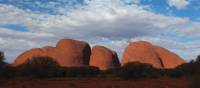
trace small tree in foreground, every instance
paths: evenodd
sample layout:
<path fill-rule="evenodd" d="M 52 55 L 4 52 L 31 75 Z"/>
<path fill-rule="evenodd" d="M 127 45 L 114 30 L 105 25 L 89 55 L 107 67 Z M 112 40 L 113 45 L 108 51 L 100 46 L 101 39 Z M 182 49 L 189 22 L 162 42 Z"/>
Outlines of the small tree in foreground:
<path fill-rule="evenodd" d="M 4 59 L 5 61 L 4 53 L 0 51 L 0 63 L 3 63 Z"/>
<path fill-rule="evenodd" d="M 29 59 L 24 63 L 20 65 L 17 67 L 17 71 L 16 75 L 19 76 L 24 76 L 38 78 L 42 78 L 55 77 L 59 76 L 60 68 L 59 64 L 50 57 L 44 56 L 37 56 L 39 57 L 34 57 Z"/>
<path fill-rule="evenodd" d="M 12 72 L 14 72 L 12 67 L 11 67 L 5 62 L 3 61 L 5 60 L 4 53 L 0 51 L 0 79 L 5 79 L 10 78 L 14 76 L 14 73 Z"/>
<path fill-rule="evenodd" d="M 195 62 L 197 63 L 200 63 L 200 54 L 199 57 L 198 55 Z"/>

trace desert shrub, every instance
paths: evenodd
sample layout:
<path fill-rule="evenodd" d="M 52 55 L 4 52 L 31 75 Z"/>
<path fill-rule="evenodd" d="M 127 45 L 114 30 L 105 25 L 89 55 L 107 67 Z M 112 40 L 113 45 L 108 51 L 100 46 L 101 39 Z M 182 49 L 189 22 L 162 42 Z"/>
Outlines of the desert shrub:
<path fill-rule="evenodd" d="M 192 77 L 191 78 L 191 82 L 190 80 L 189 88 L 200 88 L 200 83 L 199 85 L 200 81 L 200 75 L 196 75 Z"/>
<path fill-rule="evenodd" d="M 187 63 L 180 65 L 173 69 L 162 69 L 161 72 L 163 76 L 173 77 L 177 78 L 178 77 L 183 77 L 184 76 L 191 77 L 195 75 L 200 75 L 200 68 L 199 70 L 200 64 L 200 56 L 198 56 L 196 60 L 192 60 L 188 63 Z"/>
<path fill-rule="evenodd" d="M 174 69 L 174 71 L 176 71 L 182 74 L 182 75 L 189 76 L 196 75 L 200 74 L 200 68 L 199 70 L 200 64 L 200 63 L 194 62 L 189 63 L 183 64 Z"/>
<path fill-rule="evenodd" d="M 6 74 L 5 69 L 6 71 L 5 66 L 4 68 L 1 64 L 0 69 L 0 79 L 4 79 Z"/>
<path fill-rule="evenodd" d="M 3 52 L 0 51 L 0 79 L 5 79 L 9 77 L 10 71 L 9 73 L 10 70 L 7 63 L 4 62 L 5 59 L 4 56 Z"/>
<path fill-rule="evenodd" d="M 163 76 L 169 76 L 167 77 L 177 78 L 185 76 L 184 75 L 184 74 L 181 70 L 173 69 L 162 69 L 166 71 L 165 72 L 164 71 Z"/>
<path fill-rule="evenodd" d="M 63 74 L 62 72 L 63 76 L 68 77 L 92 77 L 96 76 L 100 74 L 100 70 L 96 67 L 90 66 L 86 66 L 82 67 L 73 67 L 63 68 Z"/>
<path fill-rule="evenodd" d="M 159 70 L 153 67 L 151 66 L 153 65 L 147 64 L 136 62 L 131 62 L 126 64 L 121 68 L 120 73 L 120 75 L 119 76 L 125 79 L 138 79 L 145 78 L 156 77 L 160 75 L 160 74 Z"/>
<path fill-rule="evenodd" d="M 61 66 L 60 68 L 59 64 L 50 57 L 42 56 L 38 56 L 40 57 L 34 57 L 29 59 L 24 63 L 20 65 L 16 68 L 16 76 L 28 77 L 39 78 L 44 78 L 55 77 L 59 76 L 61 71 L 60 70 Z"/>
<path fill-rule="evenodd" d="M 13 67 L 6 65 L 5 66 L 0 68 L 0 79 L 7 79 L 15 77 L 15 69 Z"/>
<path fill-rule="evenodd" d="M 121 67 L 115 67 L 117 68 L 106 69 L 108 70 L 101 71 L 101 77 L 105 77 L 103 78 L 110 77 L 118 77 L 120 75 Z"/>
<path fill-rule="evenodd" d="M 199 70 L 200 64 L 200 56 L 198 56 L 196 60 L 193 60 L 188 63 L 186 63 L 176 67 L 177 68 L 172 69 L 165 73 L 169 76 L 172 77 L 179 77 L 186 76 L 191 77 L 195 75 L 199 75 L 200 73 L 200 68 Z"/>

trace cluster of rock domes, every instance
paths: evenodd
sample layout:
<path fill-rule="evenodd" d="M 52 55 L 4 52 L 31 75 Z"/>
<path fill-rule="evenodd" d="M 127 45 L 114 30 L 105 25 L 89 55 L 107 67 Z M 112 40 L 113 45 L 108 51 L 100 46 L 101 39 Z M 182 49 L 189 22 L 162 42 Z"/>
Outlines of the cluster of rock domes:
<path fill-rule="evenodd" d="M 27 51 L 18 56 L 13 64 L 15 66 L 17 66 L 23 63 L 28 59 L 31 59 L 32 57 L 41 56 L 47 56 L 52 58 L 56 61 L 62 66 L 67 67 L 74 67 L 87 66 L 87 65 L 99 67 L 102 70 L 104 70 L 120 66 L 126 63 L 135 61 L 143 63 L 147 63 L 151 64 L 155 67 L 160 68 L 173 68 L 181 64 L 185 63 L 185 61 L 177 55 L 176 54 L 158 46 L 155 46 L 148 42 L 142 41 L 134 42 L 129 44 L 125 50 L 123 57 L 120 64 L 120 62 L 116 52 L 110 49 L 103 46 L 99 46 L 99 45 L 95 46 L 91 49 L 89 44 L 87 42 L 69 39 L 62 39 L 57 43 L 56 47 L 47 46 L 42 48 L 35 48 Z"/>

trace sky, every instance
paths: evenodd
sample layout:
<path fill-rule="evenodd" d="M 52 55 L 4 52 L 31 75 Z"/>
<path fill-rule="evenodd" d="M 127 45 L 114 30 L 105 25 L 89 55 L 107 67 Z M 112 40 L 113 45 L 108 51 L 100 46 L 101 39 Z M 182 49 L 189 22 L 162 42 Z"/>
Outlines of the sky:
<path fill-rule="evenodd" d="M 103 45 L 112 49 L 113 50 L 118 52 L 119 57 L 121 57 L 125 48 L 128 44 L 128 43 L 140 40 L 144 40 L 163 47 L 168 49 L 178 54 L 187 61 L 197 58 L 195 57 L 200 54 L 200 0 L 0 0 L 0 50 L 5 52 L 7 62 L 13 62 L 18 55 L 25 51 L 34 47 L 42 47 L 48 45 L 55 46 L 56 42 L 61 39 L 66 38 L 70 38 L 87 41 L 91 46 L 96 45 Z"/>

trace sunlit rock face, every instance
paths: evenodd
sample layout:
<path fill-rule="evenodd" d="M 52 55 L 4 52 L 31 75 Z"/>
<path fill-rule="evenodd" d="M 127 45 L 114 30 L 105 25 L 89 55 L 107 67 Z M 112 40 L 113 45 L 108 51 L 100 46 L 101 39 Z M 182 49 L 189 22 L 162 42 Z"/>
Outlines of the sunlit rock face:
<path fill-rule="evenodd" d="M 153 45 L 150 43 L 146 41 L 136 41 L 138 42 L 133 42 L 129 44 L 126 48 L 124 52 L 123 57 L 121 61 L 122 65 L 127 63 L 130 62 L 138 62 L 151 64 L 153 66 L 157 68 L 173 68 L 181 64 L 185 63 L 185 61 L 180 57 L 174 53 L 169 51 L 168 50 L 158 46 Z"/>
<path fill-rule="evenodd" d="M 164 48 L 158 46 L 154 46 L 154 47 L 162 62 L 164 68 L 173 68 L 184 63 L 186 63 L 186 61 L 185 61 L 180 57 L 176 54 Z"/>
<path fill-rule="evenodd" d="M 97 67 L 102 70 L 106 70 L 112 68 L 119 67 L 120 65 L 120 63 L 116 52 L 115 52 L 110 49 L 106 48 L 107 47 L 96 45 L 98 46 L 94 46 L 92 49 L 92 53 L 90 59 L 90 65 L 93 66 Z"/>
<path fill-rule="evenodd" d="M 57 43 L 56 47 L 46 46 L 42 48 L 34 48 L 25 52 L 18 56 L 13 64 L 15 66 L 19 65 L 23 63 L 28 59 L 31 59 L 32 57 L 41 56 L 47 56 L 52 58 L 56 61 L 62 66 L 67 67 L 77 67 L 87 65 L 89 64 L 89 58 L 91 53 L 91 49 L 88 43 L 83 41 L 74 40 L 70 39 L 62 39 Z"/>

